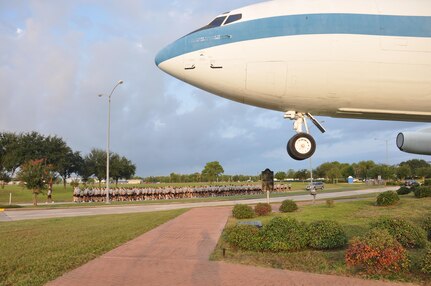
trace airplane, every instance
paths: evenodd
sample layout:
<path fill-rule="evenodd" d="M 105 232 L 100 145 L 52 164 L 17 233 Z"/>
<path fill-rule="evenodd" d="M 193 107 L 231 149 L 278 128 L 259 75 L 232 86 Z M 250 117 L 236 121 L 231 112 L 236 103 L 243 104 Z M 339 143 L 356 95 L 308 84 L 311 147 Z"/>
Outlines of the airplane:
<path fill-rule="evenodd" d="M 304 160 L 310 158 L 316 150 L 316 142 L 310 134 L 306 119 L 310 119 L 322 133 L 326 131 L 315 116 L 400 121 L 431 122 L 431 0 L 367 0 L 357 1 L 335 0 L 275 0 L 251 5 L 218 15 L 207 25 L 188 34 L 162 49 L 155 58 L 156 65 L 165 72 L 185 82 L 216 95 L 245 104 L 283 112 L 286 119 L 293 120 L 296 133 L 287 143 L 287 152 L 294 160 Z M 399 133 L 396 142 L 399 149 L 410 153 L 431 155 L 431 129 L 422 131 Z"/>

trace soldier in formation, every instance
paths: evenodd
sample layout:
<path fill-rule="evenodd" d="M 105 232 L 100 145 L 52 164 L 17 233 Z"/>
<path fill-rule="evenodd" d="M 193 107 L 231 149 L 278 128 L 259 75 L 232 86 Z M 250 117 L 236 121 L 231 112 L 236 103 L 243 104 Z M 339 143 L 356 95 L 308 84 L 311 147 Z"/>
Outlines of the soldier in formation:
<path fill-rule="evenodd" d="M 131 201 L 162 200 L 166 200 L 192 198 L 223 197 L 227 196 L 248 195 L 253 195 L 262 194 L 261 186 L 257 185 L 245 185 L 237 186 L 230 185 L 226 186 L 213 186 L 191 187 L 174 187 L 152 188 L 141 188 L 137 187 L 129 188 L 115 188 L 109 190 L 109 194 L 110 200 L 122 202 Z M 100 188 L 84 187 L 82 188 L 76 187 L 73 192 L 73 201 L 78 203 L 87 202 L 101 202 L 105 201 L 106 195 L 106 188 Z M 276 185 L 274 188 L 274 192 L 286 192 L 289 188 L 285 185 Z"/>

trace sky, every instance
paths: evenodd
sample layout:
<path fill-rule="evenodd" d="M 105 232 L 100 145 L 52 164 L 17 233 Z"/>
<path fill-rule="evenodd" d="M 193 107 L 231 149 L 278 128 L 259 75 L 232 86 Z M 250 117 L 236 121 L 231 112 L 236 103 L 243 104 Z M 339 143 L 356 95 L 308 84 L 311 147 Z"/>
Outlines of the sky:
<path fill-rule="evenodd" d="M 240 104 L 215 96 L 188 85 L 163 73 L 153 62 L 158 51 L 178 38 L 208 23 L 218 14 L 260 1 L 252 0 L 158 0 L 138 0 L 108 1 L 74 0 L 14 1 L 0 0 L 0 132 L 23 132 L 36 131 L 46 135 L 56 135 L 63 138 L 73 150 L 86 154 L 93 148 L 106 149 L 108 102 L 107 97 L 98 97 L 99 94 L 109 94 L 119 80 L 124 80 L 124 84 L 117 87 L 112 97 L 111 112 L 111 150 L 135 162 L 138 176 L 168 175 L 172 172 L 183 174 L 201 172 L 207 162 L 219 161 L 227 174 L 257 174 L 267 168 L 277 171 L 309 168 L 310 161 L 296 162 L 286 154 L 286 143 L 294 134 L 291 121 L 284 120 L 282 113 Z M 313 168 L 324 162 L 335 161 L 351 163 L 366 160 L 392 164 L 415 158 L 429 160 L 428 157 L 403 153 L 396 148 L 395 139 L 400 131 L 424 129 L 427 125 L 415 123 L 339 119 L 319 117 L 328 132 L 322 135 L 314 126 L 311 131 L 317 142 L 317 150 L 311 161 Z M 388 159 L 386 155 L 386 141 L 388 145 Z"/>

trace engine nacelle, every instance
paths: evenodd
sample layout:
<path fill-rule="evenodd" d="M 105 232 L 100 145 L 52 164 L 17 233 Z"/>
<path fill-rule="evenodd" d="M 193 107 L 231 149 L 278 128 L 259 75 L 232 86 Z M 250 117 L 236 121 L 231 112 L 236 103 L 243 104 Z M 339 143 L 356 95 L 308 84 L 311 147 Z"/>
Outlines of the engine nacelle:
<path fill-rule="evenodd" d="M 409 153 L 425 155 L 431 155 L 431 132 L 404 132 L 398 134 L 396 142 L 399 149 L 402 151 Z"/>

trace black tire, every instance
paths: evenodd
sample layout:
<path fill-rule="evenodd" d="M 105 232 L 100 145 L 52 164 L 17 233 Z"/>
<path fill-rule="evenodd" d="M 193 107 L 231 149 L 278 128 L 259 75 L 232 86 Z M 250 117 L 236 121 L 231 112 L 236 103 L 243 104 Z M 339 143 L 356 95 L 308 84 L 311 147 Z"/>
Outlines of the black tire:
<path fill-rule="evenodd" d="M 295 160 L 301 161 L 310 158 L 314 153 L 316 149 L 316 143 L 314 139 L 311 135 L 304 133 L 299 133 L 292 137 L 289 141 L 287 145 L 287 151 L 290 156 L 291 157 Z"/>

